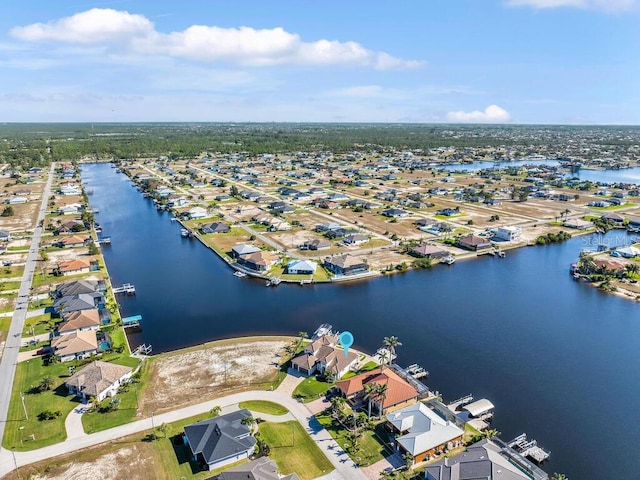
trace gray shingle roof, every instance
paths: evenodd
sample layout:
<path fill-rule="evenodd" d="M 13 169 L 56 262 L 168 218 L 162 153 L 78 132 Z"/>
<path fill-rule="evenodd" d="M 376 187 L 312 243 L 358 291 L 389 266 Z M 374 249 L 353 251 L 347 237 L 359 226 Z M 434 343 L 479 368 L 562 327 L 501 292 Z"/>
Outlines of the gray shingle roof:
<path fill-rule="evenodd" d="M 249 427 L 241 423 L 244 418 L 252 415 L 246 408 L 241 410 L 186 426 L 184 430 L 190 447 L 194 455 L 201 453 L 207 464 L 213 464 L 220 460 L 251 449 L 255 446 L 256 440 L 251 436 Z"/>

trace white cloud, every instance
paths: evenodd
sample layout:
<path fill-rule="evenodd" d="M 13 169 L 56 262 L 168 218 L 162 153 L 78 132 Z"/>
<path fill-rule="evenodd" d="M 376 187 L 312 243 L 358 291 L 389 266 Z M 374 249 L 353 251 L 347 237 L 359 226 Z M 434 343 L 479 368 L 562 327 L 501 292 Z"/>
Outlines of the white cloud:
<path fill-rule="evenodd" d="M 511 117 L 509 113 L 504 109 L 496 105 L 490 105 L 483 111 L 476 110 L 471 112 L 457 111 L 447 112 L 447 120 L 456 123 L 502 123 L 510 121 Z"/>
<path fill-rule="evenodd" d="M 506 0 L 505 5 L 515 7 L 530 7 L 538 9 L 550 9 L 564 7 L 568 7 L 586 9 L 601 10 L 609 12 L 618 12 L 631 10 L 639 5 L 640 0 Z"/>
<path fill-rule="evenodd" d="M 315 66 L 338 65 L 371 67 L 380 70 L 394 70 L 422 67 L 424 62 L 394 57 L 384 52 L 372 51 L 353 41 L 342 42 L 324 39 L 311 42 L 304 42 L 298 34 L 288 32 L 280 27 L 269 29 L 255 29 L 250 27 L 228 28 L 200 25 L 193 25 L 182 31 L 166 33 L 157 31 L 153 23 L 144 16 L 116 10 L 96 8 L 47 23 L 38 23 L 12 29 L 10 33 L 14 37 L 27 42 L 57 42 L 81 45 L 101 45 L 126 54 L 161 55 L 204 62 L 223 62 L 253 66 L 292 65 L 311 65 Z"/>

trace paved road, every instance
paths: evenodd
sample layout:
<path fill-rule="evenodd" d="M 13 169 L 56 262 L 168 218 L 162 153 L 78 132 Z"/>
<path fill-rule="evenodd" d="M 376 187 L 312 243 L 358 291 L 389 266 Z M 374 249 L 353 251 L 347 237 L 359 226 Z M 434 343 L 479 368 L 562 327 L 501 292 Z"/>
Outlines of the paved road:
<path fill-rule="evenodd" d="M 283 405 L 289 409 L 294 418 L 298 420 L 337 470 L 332 477 L 338 480 L 363 480 L 367 478 L 360 469 L 354 465 L 348 456 L 326 431 L 318 424 L 305 406 L 293 399 L 286 393 L 275 391 L 251 391 L 230 395 L 220 399 L 205 402 L 134 422 L 90 435 L 79 435 L 57 444 L 28 452 L 16 452 L 15 456 L 18 466 L 22 466 L 126 436 L 143 432 L 161 424 L 174 422 L 192 416 L 208 412 L 215 406 L 227 407 L 248 400 L 269 400 Z M 14 469 L 11 452 L 5 450 L 0 453 L 0 477 Z"/>
<path fill-rule="evenodd" d="M 27 314 L 30 290 L 38 256 L 38 250 L 43 229 L 40 225 L 44 218 L 53 179 L 55 164 L 52 163 L 46 185 L 42 196 L 42 200 L 31 244 L 27 258 L 14 313 L 0 362 L 0 408 L 0 440 L 3 436 L 8 419 L 8 412 L 19 349 L 21 345 L 21 336 Z M 8 462 L 2 461 L 3 468 Z M 0 450 L 0 455 L 8 452 Z"/>

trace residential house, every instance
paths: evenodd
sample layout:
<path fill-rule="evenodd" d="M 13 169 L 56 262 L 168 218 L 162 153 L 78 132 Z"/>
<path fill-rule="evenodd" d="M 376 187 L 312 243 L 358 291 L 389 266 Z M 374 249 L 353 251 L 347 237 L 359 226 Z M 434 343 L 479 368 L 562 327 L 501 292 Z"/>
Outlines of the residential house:
<path fill-rule="evenodd" d="M 52 245 L 61 248 L 68 248 L 81 247 L 86 246 L 93 243 L 93 239 L 89 236 L 90 237 L 83 237 L 75 235 L 69 236 L 60 238 Z"/>
<path fill-rule="evenodd" d="M 464 452 L 454 456 L 441 459 L 425 467 L 424 480 L 457 480 L 480 479 L 521 480 L 531 480 L 532 476 L 525 472 L 536 471 L 542 472 L 542 476 L 535 476 L 540 480 L 547 480 L 548 476 L 544 476 L 543 472 L 523 457 L 512 452 L 506 453 L 510 450 L 490 439 L 484 439 L 468 447 Z M 513 458 L 518 458 L 519 465 L 514 463 Z"/>
<path fill-rule="evenodd" d="M 65 381 L 65 385 L 68 389 L 69 393 L 84 400 L 94 397 L 99 402 L 108 397 L 112 397 L 116 395 L 120 386 L 128 382 L 131 378 L 133 371 L 131 367 L 123 366 L 100 361 L 95 361 L 75 373 Z"/>
<path fill-rule="evenodd" d="M 363 406 L 366 402 L 365 395 L 365 387 L 370 384 L 381 385 L 386 385 L 386 391 L 383 397 L 373 403 L 373 408 L 383 415 L 400 409 L 413 404 L 418 400 L 418 391 L 398 374 L 390 367 L 381 367 L 368 372 L 337 382 L 336 386 L 340 392 L 353 407 Z"/>
<path fill-rule="evenodd" d="M 580 230 L 585 230 L 590 228 L 593 226 L 592 222 L 580 219 L 568 219 L 563 222 L 563 226 L 568 228 L 572 228 Z"/>
<path fill-rule="evenodd" d="M 246 408 L 231 413 L 185 426 L 184 433 L 185 444 L 189 446 L 195 460 L 206 464 L 209 470 L 216 469 L 248 458 L 253 452 L 257 441 L 251 434 L 251 429 L 242 423 L 243 419 L 252 415 Z"/>
<path fill-rule="evenodd" d="M 189 218 L 192 219 L 199 219 L 206 218 L 208 215 L 206 209 L 197 206 L 192 208 L 188 211 Z"/>
<path fill-rule="evenodd" d="M 256 247 L 252 245 L 241 245 L 243 244 L 232 247 L 231 252 L 231 256 L 236 259 L 238 259 L 243 256 L 259 252 L 261 251 L 260 248 Z"/>
<path fill-rule="evenodd" d="M 522 232 L 522 228 L 517 226 L 505 226 L 503 227 L 499 227 L 496 231 L 494 238 L 498 240 L 507 241 L 512 241 L 516 240 L 521 236 Z"/>
<path fill-rule="evenodd" d="M 223 222 L 213 222 L 211 223 L 207 223 L 201 226 L 200 229 L 203 234 L 228 233 L 232 228 L 227 224 Z"/>
<path fill-rule="evenodd" d="M 77 220 L 72 220 L 67 222 L 62 223 L 54 232 L 55 234 L 73 233 L 82 231 L 87 230 L 87 226 L 85 225 L 83 221 Z"/>
<path fill-rule="evenodd" d="M 273 202 L 268 205 L 268 209 L 274 212 L 282 214 L 295 212 L 295 208 L 284 202 L 280 201 L 275 201 L 277 202 Z"/>
<path fill-rule="evenodd" d="M 411 253 L 416 256 L 422 258 L 429 258 L 435 260 L 441 259 L 450 256 L 449 252 L 433 245 L 427 244 L 421 244 L 411 249 Z"/>
<path fill-rule="evenodd" d="M 91 270 L 91 263 L 87 261 L 83 260 L 76 259 L 76 260 L 65 261 L 58 263 L 57 267 L 54 269 L 57 274 L 65 276 L 84 273 L 89 273 Z"/>
<path fill-rule="evenodd" d="M 218 476 L 218 480 L 299 480 L 299 477 L 294 473 L 286 475 L 279 475 L 278 468 L 276 463 L 268 457 L 260 457 L 248 463 L 243 464 L 227 469 Z"/>
<path fill-rule="evenodd" d="M 352 245 L 361 245 L 361 244 L 369 242 L 370 240 L 369 236 L 362 234 L 352 234 L 344 237 L 343 241 L 345 244 Z"/>
<path fill-rule="evenodd" d="M 8 242 L 12 239 L 10 231 L 0 230 L 0 241 L 3 242 Z"/>
<path fill-rule="evenodd" d="M 12 197 L 4 201 L 5 204 L 13 205 L 20 204 L 24 204 L 28 202 L 28 198 L 24 197 L 20 197 L 16 196 L 17 197 Z"/>
<path fill-rule="evenodd" d="M 323 374 L 328 370 L 337 380 L 345 375 L 351 367 L 355 366 L 359 360 L 359 355 L 351 350 L 346 356 L 343 348 L 337 348 L 338 338 L 333 335 L 324 335 L 307 345 L 302 353 L 292 359 L 292 368 L 308 376 L 312 375 L 316 373 Z"/>
<path fill-rule="evenodd" d="M 66 196 L 69 195 L 79 195 L 81 194 L 81 190 L 79 186 L 72 184 L 67 184 L 62 186 L 61 186 L 59 190 L 59 193 Z"/>
<path fill-rule="evenodd" d="M 607 212 L 601 216 L 601 219 L 610 223 L 618 225 L 623 225 L 624 223 L 624 218 L 622 215 L 612 212 Z"/>
<path fill-rule="evenodd" d="M 460 214 L 460 210 L 456 207 L 457 208 L 446 208 L 436 211 L 436 215 L 449 216 L 455 216 Z"/>
<path fill-rule="evenodd" d="M 80 280 L 58 284 L 54 292 L 55 297 L 57 298 L 70 295 L 81 294 L 81 293 L 106 292 L 106 283 L 102 280 Z"/>
<path fill-rule="evenodd" d="M 404 210 L 395 208 L 390 208 L 383 211 L 382 214 L 385 216 L 393 218 L 403 218 L 409 216 L 408 212 Z"/>
<path fill-rule="evenodd" d="M 267 251 L 259 251 L 257 252 L 243 255 L 238 258 L 238 263 L 245 267 L 258 272 L 267 272 L 271 267 L 277 263 L 280 259 L 277 255 Z"/>
<path fill-rule="evenodd" d="M 300 250 L 323 250 L 331 248 L 331 244 L 328 240 L 318 239 L 307 241 L 300 246 Z"/>
<path fill-rule="evenodd" d="M 82 204 L 76 203 L 72 203 L 70 204 L 64 205 L 58 208 L 58 213 L 62 215 L 76 215 L 82 213 L 82 212 L 84 208 Z"/>
<path fill-rule="evenodd" d="M 67 335 L 81 331 L 98 330 L 101 324 L 100 314 L 98 309 L 92 308 L 82 310 L 72 311 L 64 316 L 64 321 L 58 324 L 56 330 L 58 335 Z"/>
<path fill-rule="evenodd" d="M 51 342 L 51 346 L 53 349 L 53 353 L 61 362 L 85 358 L 98 353 L 98 344 L 95 330 L 81 331 L 65 335 L 54 337 Z"/>
<path fill-rule="evenodd" d="M 454 423 L 446 420 L 421 402 L 419 402 L 387 415 L 387 422 L 396 436 L 395 445 L 398 452 L 402 455 L 407 454 L 411 455 L 416 464 L 433 458 L 461 445 L 463 439 L 464 431 Z"/>
<path fill-rule="evenodd" d="M 315 274 L 316 270 L 318 266 L 316 262 L 309 260 L 295 260 L 295 259 L 288 262 L 286 267 L 287 273 L 292 274 L 307 274 L 311 275 Z"/>
<path fill-rule="evenodd" d="M 340 224 L 329 222 L 325 223 L 324 223 L 316 225 L 315 230 L 319 232 L 328 232 L 334 230 L 336 230 L 342 228 Z"/>
<path fill-rule="evenodd" d="M 269 231 L 287 231 L 292 229 L 292 226 L 287 222 L 286 221 L 276 217 L 273 217 L 270 222 Z"/>
<path fill-rule="evenodd" d="M 73 312 L 90 309 L 105 309 L 106 301 L 102 293 L 96 292 L 92 292 L 65 296 L 56 299 L 53 304 L 53 308 L 55 312 L 63 316 Z"/>
<path fill-rule="evenodd" d="M 480 251 L 492 248 L 492 243 L 486 238 L 471 234 L 467 234 L 458 238 L 457 243 L 459 247 L 465 249 L 473 251 Z"/>
<path fill-rule="evenodd" d="M 353 275 L 368 272 L 369 270 L 369 265 L 365 261 L 347 254 L 324 258 L 323 266 L 332 272 L 337 275 Z"/>
<path fill-rule="evenodd" d="M 627 225 L 627 229 L 632 232 L 640 232 L 640 217 L 633 217 L 635 218 L 630 218 Z"/>

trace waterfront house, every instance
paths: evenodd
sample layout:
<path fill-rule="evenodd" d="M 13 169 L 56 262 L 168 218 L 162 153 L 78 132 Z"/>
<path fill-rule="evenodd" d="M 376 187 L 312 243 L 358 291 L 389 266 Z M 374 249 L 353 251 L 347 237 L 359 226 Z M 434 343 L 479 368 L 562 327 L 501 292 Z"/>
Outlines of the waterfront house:
<path fill-rule="evenodd" d="M 106 290 L 106 283 L 102 280 L 79 280 L 75 281 L 58 284 L 54 292 L 55 297 L 59 298 L 64 296 L 85 293 L 100 292 L 104 293 Z"/>
<path fill-rule="evenodd" d="M 413 404 L 417 401 L 419 395 L 417 390 L 400 376 L 390 367 L 381 367 L 368 372 L 337 382 L 336 386 L 339 391 L 353 408 L 366 408 L 368 400 L 365 397 L 365 387 L 370 384 L 382 385 L 386 385 L 386 390 L 385 394 L 375 401 L 372 401 L 373 410 L 377 410 L 382 415 L 392 412 Z"/>
<path fill-rule="evenodd" d="M 63 316 L 73 312 L 84 310 L 97 308 L 100 309 L 105 307 L 106 301 L 102 293 L 96 292 L 64 296 L 56 299 L 53 304 L 53 308 L 55 312 Z"/>
<path fill-rule="evenodd" d="M 457 245 L 461 248 L 468 250 L 475 251 L 480 251 L 492 248 L 492 243 L 488 240 L 486 238 L 471 234 L 460 236 L 457 241 Z"/>
<path fill-rule="evenodd" d="M 499 227 L 496 231 L 494 238 L 498 240 L 507 241 L 513 241 L 517 239 L 521 236 L 522 232 L 522 228 L 515 226 L 506 226 L 502 227 Z"/>
<path fill-rule="evenodd" d="M 593 226 L 592 222 L 580 219 L 568 219 L 563 222 L 563 226 L 569 228 L 571 228 L 581 230 L 585 230 L 590 228 Z"/>
<path fill-rule="evenodd" d="M 58 335 L 66 335 L 80 331 L 98 330 L 101 324 L 100 315 L 98 309 L 93 308 L 68 312 L 64 317 L 64 321 L 58 324 L 56 330 Z"/>
<path fill-rule="evenodd" d="M 227 469 L 218 476 L 218 480 L 299 480 L 299 477 L 294 473 L 286 475 L 282 475 L 278 473 L 278 468 L 276 463 L 268 457 L 260 457 L 248 463 L 243 464 Z"/>
<path fill-rule="evenodd" d="M 62 223 L 54 232 L 54 234 L 74 233 L 82 231 L 87 230 L 87 226 L 82 221 L 78 220 L 73 220 L 66 222 Z"/>
<path fill-rule="evenodd" d="M 603 260 L 597 259 L 593 261 L 593 262 L 598 269 L 603 272 L 611 272 L 617 275 L 621 275 L 625 270 L 625 266 L 621 263 L 616 261 L 610 260 Z"/>
<path fill-rule="evenodd" d="M 53 349 L 53 354 L 62 362 L 85 358 L 98 353 L 98 346 L 96 333 L 93 329 L 88 331 L 81 331 L 55 337 L 51 340 L 51 346 Z"/>
<path fill-rule="evenodd" d="M 74 215 L 82 213 L 82 212 L 84 208 L 82 204 L 76 203 L 72 203 L 70 204 L 64 205 L 58 208 L 58 213 L 62 215 Z"/>
<path fill-rule="evenodd" d="M 112 397 L 116 395 L 120 386 L 130 381 L 133 371 L 131 367 L 123 366 L 100 361 L 95 361 L 74 374 L 65 381 L 65 385 L 70 393 L 83 400 L 93 397 L 99 402 L 108 397 Z"/>
<path fill-rule="evenodd" d="M 233 258 L 238 259 L 243 256 L 259 252 L 261 251 L 260 248 L 256 247 L 252 245 L 248 245 L 240 244 L 232 247 L 231 251 L 231 255 Z"/>
<path fill-rule="evenodd" d="M 75 235 L 71 235 L 71 236 L 59 238 L 53 245 L 53 246 L 61 248 L 65 248 L 72 247 L 70 248 L 81 247 L 86 246 L 93 242 L 92 237 L 83 237 Z"/>
<path fill-rule="evenodd" d="M 461 445 L 464 431 L 455 424 L 441 417 L 422 402 L 418 402 L 387 415 L 387 424 L 395 436 L 395 446 L 400 455 L 410 454 L 414 462 L 419 463 L 433 458 Z"/>
<path fill-rule="evenodd" d="M 601 217 L 601 219 L 609 223 L 611 223 L 617 225 L 623 225 L 624 223 L 624 217 L 621 215 L 614 212 L 605 212 Z"/>
<path fill-rule="evenodd" d="M 351 350 L 346 356 L 342 348 L 337 348 L 338 338 L 333 335 L 324 335 L 307 345 L 302 353 L 292 359 L 292 368 L 305 375 L 309 376 L 317 373 L 323 374 L 327 371 L 331 373 L 334 377 L 338 379 L 345 375 L 348 371 L 358 363 L 359 355 Z"/>
<path fill-rule="evenodd" d="M 192 219 L 199 219 L 206 218 L 208 215 L 206 209 L 197 206 L 192 208 L 188 211 L 189 218 Z"/>
<path fill-rule="evenodd" d="M 545 480 L 549 477 L 519 454 L 517 457 L 514 452 L 502 445 L 498 445 L 495 440 L 484 439 L 468 447 L 464 452 L 454 456 L 441 459 L 427 466 L 424 473 L 424 480 L 455 480 L 482 479 L 527 480 L 535 479 Z M 541 476 L 532 477 L 527 471 L 541 471 Z M 514 457 L 518 459 L 520 466 L 513 462 Z"/>
<path fill-rule="evenodd" d="M 79 186 L 72 184 L 67 184 L 62 186 L 61 186 L 58 191 L 61 195 L 79 195 L 81 194 L 81 190 Z"/>
<path fill-rule="evenodd" d="M 411 249 L 410 253 L 415 256 L 422 258 L 428 258 L 434 260 L 442 259 L 449 256 L 449 252 L 433 245 L 427 244 L 421 244 Z"/>
<path fill-rule="evenodd" d="M 266 272 L 281 259 L 275 254 L 267 251 L 258 251 L 258 252 L 246 254 L 238 257 L 238 263 L 247 268 L 259 272 Z"/>
<path fill-rule="evenodd" d="M 206 465 L 209 470 L 216 469 L 248 458 L 253 452 L 257 441 L 251 434 L 251 429 L 242 423 L 243 419 L 252 415 L 246 408 L 230 413 L 189 425 L 184 428 L 184 443 L 188 445 L 195 461 Z"/>
<path fill-rule="evenodd" d="M 369 271 L 369 267 L 365 260 L 359 259 L 347 254 L 324 258 L 323 266 L 332 272 L 336 275 L 353 275 L 367 272 Z"/>
<path fill-rule="evenodd" d="M 288 262 L 286 267 L 287 273 L 292 274 L 307 274 L 311 275 L 315 274 L 317 267 L 318 266 L 316 262 L 309 260 L 295 260 L 295 259 Z"/>
<path fill-rule="evenodd" d="M 300 250 L 323 250 L 331 248 L 331 244 L 328 240 L 318 239 L 307 241 L 300 246 Z"/>
<path fill-rule="evenodd" d="M 84 273 L 89 273 L 91 270 L 91 263 L 87 261 L 77 259 L 73 260 L 60 262 L 54 270 L 56 274 L 65 276 Z"/>
<path fill-rule="evenodd" d="M 207 223 L 201 226 L 200 229 L 203 234 L 228 233 L 232 228 L 227 224 L 223 222 L 213 222 L 211 223 Z"/>

